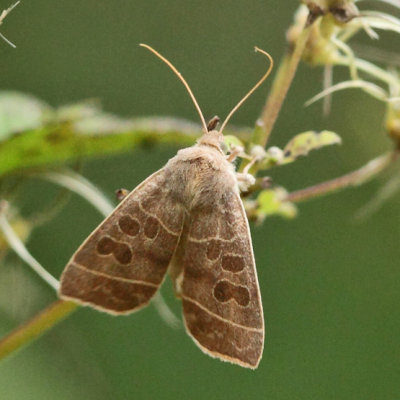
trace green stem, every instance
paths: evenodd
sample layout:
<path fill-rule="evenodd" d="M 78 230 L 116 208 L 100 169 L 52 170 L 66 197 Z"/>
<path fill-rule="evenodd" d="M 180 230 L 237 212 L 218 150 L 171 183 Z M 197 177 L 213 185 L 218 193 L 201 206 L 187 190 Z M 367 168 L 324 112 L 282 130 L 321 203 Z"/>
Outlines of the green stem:
<path fill-rule="evenodd" d="M 374 78 L 379 80 L 385 83 L 389 86 L 398 87 L 399 83 L 395 76 L 392 74 L 367 61 L 362 59 L 356 58 L 354 61 L 354 66 L 355 68 L 368 74 Z M 335 61 L 335 65 L 347 66 L 351 63 L 348 58 L 344 57 L 338 57 Z"/>
<path fill-rule="evenodd" d="M 356 186 L 361 184 L 375 176 L 391 165 L 391 164 L 398 159 L 399 153 L 396 151 L 383 155 L 370 161 L 364 166 L 359 169 L 345 175 L 310 187 L 289 193 L 285 199 L 285 201 L 294 202 L 300 202 L 324 195 L 351 186 Z"/>
<path fill-rule="evenodd" d="M 126 131 L 114 130 L 107 133 L 100 133 L 88 131 L 81 132 L 72 122 L 56 124 L 50 124 L 43 127 L 13 135 L 4 140 L 0 140 L 0 178 L 11 173 L 22 174 L 27 170 L 31 172 L 44 167 L 55 166 L 72 161 L 126 152 L 144 146 L 167 144 L 182 146 L 192 145 L 201 133 L 197 125 L 176 119 L 166 118 L 148 118 L 133 119 L 131 129 Z M 237 130 L 225 130 L 225 135 L 234 135 L 245 141 L 248 140 L 249 128 Z"/>
<path fill-rule="evenodd" d="M 57 300 L 30 320 L 13 331 L 0 340 L 0 360 L 36 339 L 47 331 L 78 308 L 78 304 L 69 301 Z"/>
<path fill-rule="evenodd" d="M 310 34 L 310 27 L 308 27 L 303 29 L 302 33 L 299 36 L 294 47 L 287 53 L 281 62 L 273 82 L 272 88 L 259 120 L 260 129 L 255 129 L 252 139 L 252 143 L 261 145 L 265 147 L 269 139 L 272 130 L 292 81 L 294 77 L 308 39 Z"/>

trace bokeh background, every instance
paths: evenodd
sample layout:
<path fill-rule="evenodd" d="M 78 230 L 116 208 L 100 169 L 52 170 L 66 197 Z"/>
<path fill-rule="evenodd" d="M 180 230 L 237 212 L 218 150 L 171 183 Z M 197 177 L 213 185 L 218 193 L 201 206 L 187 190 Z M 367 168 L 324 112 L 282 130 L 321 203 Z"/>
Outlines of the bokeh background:
<path fill-rule="evenodd" d="M 372 199 L 390 176 L 386 175 L 366 185 L 301 204 L 298 218 L 291 221 L 275 218 L 267 219 L 262 226 L 251 226 L 266 319 L 266 337 L 264 354 L 259 369 L 251 371 L 212 359 L 199 350 L 181 327 L 175 330 L 166 325 L 153 306 L 128 317 L 113 317 L 88 309 L 81 309 L 35 343 L 0 364 L 0 398 L 5 400 L 56 399 L 217 399 L 326 400 L 367 399 L 392 400 L 400 398 L 400 208 L 399 195 L 389 199 L 382 208 L 367 218 L 356 219 L 357 211 Z M 207 118 L 217 114 L 223 118 L 265 70 L 265 59 L 253 53 L 254 44 L 268 50 L 278 63 L 285 49 L 285 31 L 291 22 L 297 5 L 297 1 L 265 0 L 144 1 L 112 0 L 61 1 L 37 0 L 22 2 L 7 19 L 0 30 L 18 46 L 15 50 L 0 42 L 0 87 L 30 93 L 55 106 L 90 98 L 99 98 L 106 110 L 124 116 L 178 116 L 198 122 L 197 114 L 181 84 L 161 62 L 136 44 L 143 42 L 153 46 L 169 58 L 188 80 Z M 342 92 L 334 96 L 331 116 L 323 118 L 320 103 L 304 109 L 303 103 L 322 88 L 322 69 L 301 65 L 272 136 L 271 144 L 282 146 L 295 134 L 310 129 L 331 129 L 342 135 L 343 144 L 318 151 L 294 164 L 270 171 L 274 181 L 293 191 L 339 175 L 357 167 L 392 147 L 383 132 L 384 108 L 380 103 L 357 91 Z M 51 223 L 35 231 L 29 242 L 29 249 L 50 272 L 58 277 L 74 250 L 102 218 L 91 206 L 75 196 Z M 16 259 L 0 268 L 0 333 L 4 334 L 32 316 L 54 300 L 54 292 Z M 133 188 L 177 152 L 175 147 L 136 150 L 128 154 L 89 161 L 84 164 L 83 173 L 112 199 L 114 190 L 121 187 Z M 55 192 L 54 186 L 38 181 L 29 181 L 18 204 L 26 214 L 42 207 Z M 259 114 L 271 82 L 260 89 L 233 118 L 232 124 L 251 127 Z M 372 44 L 392 51 L 399 50 L 400 38 L 382 33 L 380 42 Z M 169 305 L 180 317 L 180 303 L 173 298 L 170 282 L 166 281 L 162 291 Z M 334 70 L 336 80 L 347 78 L 347 71 Z M 371 44 L 362 33 L 356 41 Z M 0 9 L 7 8 L 9 3 L 1 0 Z"/>

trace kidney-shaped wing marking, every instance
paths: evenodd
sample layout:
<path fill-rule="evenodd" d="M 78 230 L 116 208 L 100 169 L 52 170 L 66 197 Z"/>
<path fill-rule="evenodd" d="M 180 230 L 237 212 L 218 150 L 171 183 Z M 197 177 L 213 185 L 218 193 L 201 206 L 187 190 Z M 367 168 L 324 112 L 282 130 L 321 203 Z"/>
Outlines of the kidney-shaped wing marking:
<path fill-rule="evenodd" d="M 182 262 L 183 266 L 182 299 L 184 316 L 187 330 L 202 350 L 212 356 L 250 368 L 256 368 L 262 355 L 264 336 L 263 312 L 248 223 L 240 197 L 233 190 L 224 194 L 218 206 L 210 208 L 207 212 L 201 210 L 193 212 L 185 243 L 185 248 Z"/>

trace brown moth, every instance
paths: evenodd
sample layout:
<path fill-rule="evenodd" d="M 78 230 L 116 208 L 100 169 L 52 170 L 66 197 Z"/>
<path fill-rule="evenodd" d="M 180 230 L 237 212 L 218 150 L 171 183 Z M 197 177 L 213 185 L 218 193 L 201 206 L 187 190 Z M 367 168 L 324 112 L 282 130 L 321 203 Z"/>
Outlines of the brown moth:
<path fill-rule="evenodd" d="M 203 135 L 193 147 L 181 150 L 160 170 L 154 173 L 131 192 L 85 241 L 71 258 L 61 277 L 60 295 L 63 299 L 75 301 L 115 315 L 132 313 L 146 306 L 159 288 L 168 272 L 173 281 L 176 295 L 182 300 L 184 321 L 188 333 L 202 350 L 211 356 L 253 369 L 257 367 L 262 355 L 264 336 L 263 312 L 248 222 L 240 196 L 237 177 L 233 166 L 222 150 L 223 137 L 222 131 L 231 116 L 237 109 L 266 78 L 272 67 L 272 61 L 269 55 L 260 49 L 271 61 L 268 71 L 230 113 L 218 131 L 214 129 L 218 121 L 214 119 L 207 125 L 192 92 L 184 79 L 171 63 L 149 46 L 142 45 L 162 59 L 179 77 L 187 89 L 199 113 L 204 130 Z"/>

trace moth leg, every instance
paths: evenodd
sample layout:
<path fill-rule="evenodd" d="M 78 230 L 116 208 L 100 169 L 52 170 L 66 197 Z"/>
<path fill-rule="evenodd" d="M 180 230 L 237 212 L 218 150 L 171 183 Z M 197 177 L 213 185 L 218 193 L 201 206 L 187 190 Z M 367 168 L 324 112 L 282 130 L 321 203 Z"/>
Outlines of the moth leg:
<path fill-rule="evenodd" d="M 244 148 L 240 146 L 231 146 L 229 150 L 230 150 L 230 152 L 226 157 L 227 161 L 231 163 L 235 161 L 237 157 L 241 156 L 243 154 L 244 150 Z"/>
<path fill-rule="evenodd" d="M 236 175 L 240 191 L 243 192 L 247 192 L 249 188 L 255 184 L 256 180 L 254 176 L 250 174 L 246 173 L 236 173 Z"/>
<path fill-rule="evenodd" d="M 129 195 L 130 191 L 126 189 L 122 188 L 121 188 L 117 190 L 116 189 L 115 194 L 116 198 L 118 202 L 120 202 L 126 198 Z"/>
<path fill-rule="evenodd" d="M 258 162 L 262 160 L 265 156 L 265 152 L 262 148 L 261 152 L 258 148 L 253 149 L 253 154 L 250 159 L 248 163 L 244 168 L 242 172 L 237 172 L 236 175 L 238 181 L 240 192 L 247 192 L 249 188 L 255 184 L 256 180 L 253 175 L 249 173 L 250 169 Z"/>

